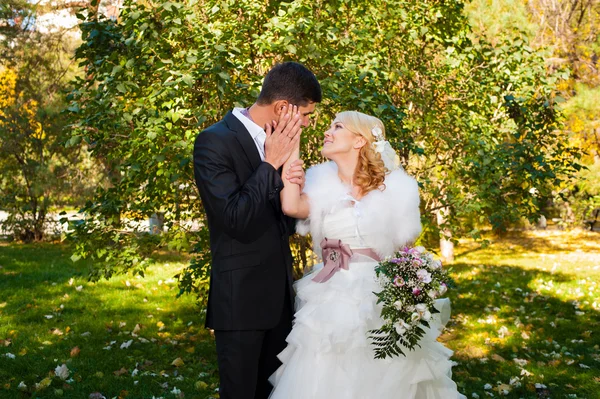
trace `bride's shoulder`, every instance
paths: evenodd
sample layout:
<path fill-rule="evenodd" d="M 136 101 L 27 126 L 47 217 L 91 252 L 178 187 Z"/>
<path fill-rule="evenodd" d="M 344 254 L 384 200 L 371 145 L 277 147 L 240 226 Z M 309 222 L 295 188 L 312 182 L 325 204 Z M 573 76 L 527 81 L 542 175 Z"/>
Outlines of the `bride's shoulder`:
<path fill-rule="evenodd" d="M 419 187 L 415 178 L 409 175 L 403 169 L 397 169 L 386 176 L 384 183 L 385 187 L 383 191 L 381 191 L 381 196 L 384 201 L 389 202 L 393 208 L 400 206 L 412 206 L 420 202 L 419 191 Z"/>
<path fill-rule="evenodd" d="M 334 162 L 328 161 L 330 162 L 326 162 L 312 166 L 306 172 L 306 186 L 309 187 L 310 186 L 314 188 L 319 187 L 327 187 L 327 185 L 338 183 L 339 179 L 337 172 L 337 166 Z"/>
<path fill-rule="evenodd" d="M 319 164 L 314 165 L 307 169 L 306 173 L 307 177 L 310 176 L 315 177 L 320 176 L 336 175 L 337 170 L 337 166 L 333 161 L 324 162 Z"/>
<path fill-rule="evenodd" d="M 387 175 L 384 182 L 386 189 L 385 191 L 389 190 L 395 192 L 401 191 L 404 192 L 412 192 L 416 191 L 418 195 L 418 184 L 415 178 L 409 175 L 402 169 L 398 169 L 393 171 Z"/>

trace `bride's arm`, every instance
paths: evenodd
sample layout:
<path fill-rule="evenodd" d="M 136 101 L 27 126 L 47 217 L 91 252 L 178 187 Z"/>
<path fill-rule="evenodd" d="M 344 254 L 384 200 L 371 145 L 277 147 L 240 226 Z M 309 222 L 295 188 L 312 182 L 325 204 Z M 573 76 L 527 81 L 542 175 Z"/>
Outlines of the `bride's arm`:
<path fill-rule="evenodd" d="M 309 215 L 309 203 L 307 195 L 301 192 L 301 187 L 299 184 L 293 183 L 289 180 L 289 172 L 294 162 L 299 160 L 299 154 L 300 150 L 299 145 L 284 165 L 283 168 L 282 178 L 284 183 L 284 189 L 280 192 L 280 197 L 282 205 L 282 211 L 287 216 L 299 219 L 306 219 Z"/>

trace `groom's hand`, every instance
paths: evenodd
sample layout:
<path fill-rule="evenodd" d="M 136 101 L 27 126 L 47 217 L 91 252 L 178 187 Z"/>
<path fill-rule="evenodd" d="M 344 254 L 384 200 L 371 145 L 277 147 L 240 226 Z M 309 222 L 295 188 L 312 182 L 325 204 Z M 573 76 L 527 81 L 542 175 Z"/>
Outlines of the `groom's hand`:
<path fill-rule="evenodd" d="M 267 124 L 265 130 L 267 137 L 265 141 L 265 161 L 271 164 L 275 169 L 279 169 L 285 162 L 299 143 L 302 121 L 297 106 L 290 106 L 283 109 L 277 122 L 273 121 L 271 124 Z"/>
<path fill-rule="evenodd" d="M 304 162 L 299 159 L 292 162 L 289 167 L 286 173 L 286 177 L 290 183 L 296 184 L 300 186 L 302 192 L 305 184 L 305 173 L 303 167 Z"/>

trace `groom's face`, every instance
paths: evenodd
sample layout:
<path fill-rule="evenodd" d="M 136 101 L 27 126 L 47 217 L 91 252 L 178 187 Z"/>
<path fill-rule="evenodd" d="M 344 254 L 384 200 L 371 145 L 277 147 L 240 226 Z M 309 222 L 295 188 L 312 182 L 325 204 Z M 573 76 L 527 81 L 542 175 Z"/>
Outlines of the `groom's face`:
<path fill-rule="evenodd" d="M 304 105 L 300 105 L 298 108 L 301 118 L 301 123 L 303 128 L 310 126 L 312 117 L 315 113 L 316 103 L 312 102 L 307 103 L 309 104 Z M 277 112 L 278 117 L 284 107 L 290 106 L 290 102 L 284 100 L 278 101 L 276 106 Z"/>

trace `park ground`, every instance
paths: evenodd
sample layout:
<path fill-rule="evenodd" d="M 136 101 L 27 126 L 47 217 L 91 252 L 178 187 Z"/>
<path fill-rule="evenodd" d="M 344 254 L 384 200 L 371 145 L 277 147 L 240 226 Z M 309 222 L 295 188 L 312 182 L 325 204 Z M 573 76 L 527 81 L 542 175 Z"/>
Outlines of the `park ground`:
<path fill-rule="evenodd" d="M 71 262 L 69 246 L 60 243 L 27 245 L 0 242 L 0 398 L 183 398 L 218 398 L 217 386 L 218 380 L 213 337 L 203 326 L 204 315 L 192 296 L 175 297 L 179 291 L 174 277 L 188 262 L 184 256 L 165 254 L 158 256 L 144 278 L 121 276 L 96 283 L 87 282 L 87 264 Z M 453 305 L 453 318 L 440 339 L 454 351 L 454 378 L 467 398 L 505 397 L 510 398 L 600 398 L 600 233 L 577 230 L 572 232 L 554 231 L 513 232 L 502 239 L 494 238 L 486 248 L 465 240 L 457 248 L 458 255 L 451 268 L 456 287 L 449 292 Z"/>

